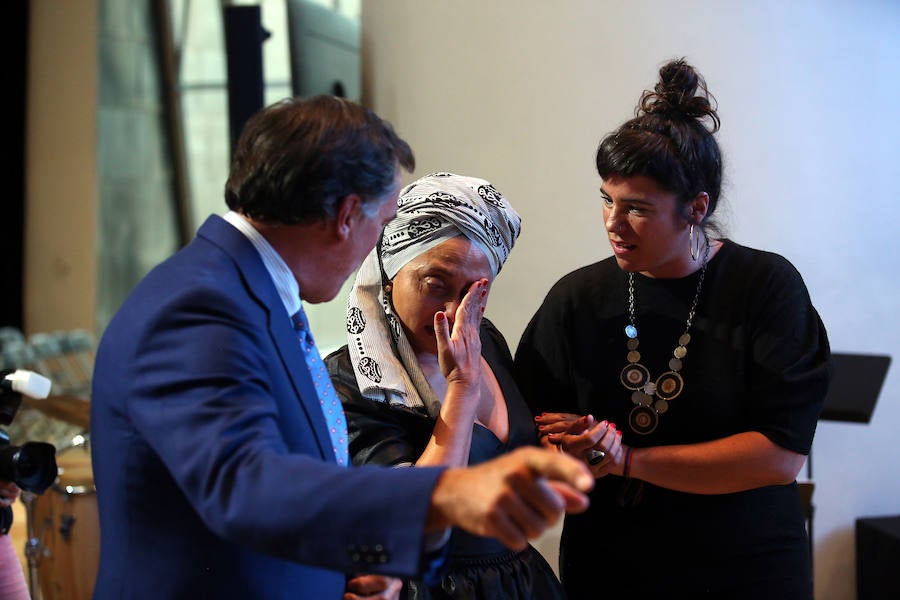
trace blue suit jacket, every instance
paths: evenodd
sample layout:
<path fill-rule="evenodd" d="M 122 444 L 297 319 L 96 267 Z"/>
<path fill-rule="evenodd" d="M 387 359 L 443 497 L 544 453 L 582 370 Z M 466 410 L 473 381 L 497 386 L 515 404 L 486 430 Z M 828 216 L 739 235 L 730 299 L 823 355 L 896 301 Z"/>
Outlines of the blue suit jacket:
<path fill-rule="evenodd" d="M 101 558 L 94 598 L 341 598 L 346 572 L 416 573 L 421 561 L 424 522 L 439 469 L 342 468 L 335 463 L 325 421 L 287 313 L 257 252 L 243 235 L 218 216 L 209 218 L 191 244 L 153 270 L 134 290 L 109 325 L 98 348 L 92 392 L 91 441 L 101 529 Z"/>

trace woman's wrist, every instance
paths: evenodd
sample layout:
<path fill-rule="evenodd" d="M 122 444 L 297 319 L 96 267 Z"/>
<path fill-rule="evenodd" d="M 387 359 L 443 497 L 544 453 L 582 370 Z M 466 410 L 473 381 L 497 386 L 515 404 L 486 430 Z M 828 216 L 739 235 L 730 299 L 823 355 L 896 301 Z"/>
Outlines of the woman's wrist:
<path fill-rule="evenodd" d="M 631 467 L 633 455 L 633 450 L 630 446 L 626 448 L 624 461 L 623 462 L 623 473 L 622 475 L 626 480 L 631 478 L 632 474 Z"/>

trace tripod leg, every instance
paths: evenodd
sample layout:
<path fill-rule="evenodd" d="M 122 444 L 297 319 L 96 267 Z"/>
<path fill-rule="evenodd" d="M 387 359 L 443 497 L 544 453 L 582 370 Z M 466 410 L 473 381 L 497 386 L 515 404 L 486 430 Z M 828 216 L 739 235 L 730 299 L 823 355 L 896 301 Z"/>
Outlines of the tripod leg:
<path fill-rule="evenodd" d="M 27 538 L 24 551 L 28 567 L 28 584 L 29 590 L 32 600 L 40 600 L 41 596 L 39 582 L 38 570 L 42 556 L 44 555 L 44 548 L 40 540 L 36 535 L 34 523 L 34 503 L 36 496 L 32 492 L 24 491 L 20 495 L 21 500 L 26 507 L 26 532 Z"/>

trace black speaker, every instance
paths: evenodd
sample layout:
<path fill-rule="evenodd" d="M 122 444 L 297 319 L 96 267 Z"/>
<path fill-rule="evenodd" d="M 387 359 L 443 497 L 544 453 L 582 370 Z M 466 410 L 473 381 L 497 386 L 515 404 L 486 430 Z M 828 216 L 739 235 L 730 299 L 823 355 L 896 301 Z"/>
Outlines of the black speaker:
<path fill-rule="evenodd" d="M 857 592 L 857 600 L 895 600 L 900 597 L 900 515 L 896 516 L 857 519 L 856 524 Z"/>
<path fill-rule="evenodd" d="M 228 84 L 228 104 L 231 147 L 233 149 L 246 121 L 264 106 L 264 90 L 262 44 L 270 35 L 261 26 L 261 7 L 257 5 L 225 5 L 224 16 Z"/>

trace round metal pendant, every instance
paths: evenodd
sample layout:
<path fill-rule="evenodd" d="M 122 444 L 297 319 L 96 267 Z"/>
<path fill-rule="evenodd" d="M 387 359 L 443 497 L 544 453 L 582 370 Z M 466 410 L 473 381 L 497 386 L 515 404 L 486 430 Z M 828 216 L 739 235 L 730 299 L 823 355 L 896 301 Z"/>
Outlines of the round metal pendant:
<path fill-rule="evenodd" d="M 668 364 L 672 371 L 680 371 L 682 367 L 682 361 L 677 358 L 671 358 Z"/>
<path fill-rule="evenodd" d="M 638 349 L 639 344 L 639 340 L 635 338 L 633 339 L 628 339 L 626 343 L 627 348 L 629 351 Z"/>
<path fill-rule="evenodd" d="M 669 405 L 667 401 L 660 399 L 654 404 L 654 408 L 658 414 L 663 414 L 667 412 Z"/>
<path fill-rule="evenodd" d="M 684 383 L 680 374 L 674 371 L 667 371 L 660 375 L 656 382 L 656 395 L 663 400 L 671 400 L 679 396 L 684 387 Z"/>
<path fill-rule="evenodd" d="M 650 406 L 653 402 L 653 397 L 641 391 L 633 391 L 631 397 L 631 401 L 636 405 Z"/>
<path fill-rule="evenodd" d="M 628 389 L 633 390 L 637 390 L 641 389 L 650 377 L 649 371 L 641 364 L 628 364 L 622 371 L 620 375 L 621 383 Z"/>
<path fill-rule="evenodd" d="M 645 435 L 653 432 L 656 428 L 658 424 L 658 417 L 656 412 L 651 408 L 644 406 L 635 406 L 629 415 L 629 425 L 634 432 L 638 434 Z"/>

